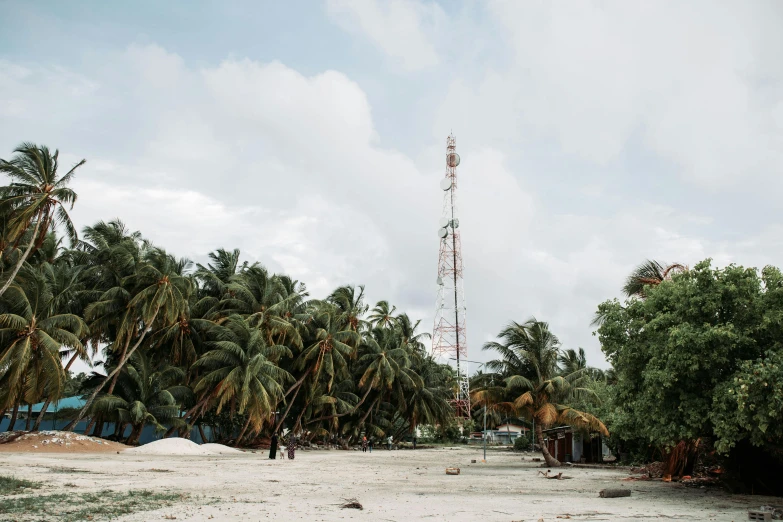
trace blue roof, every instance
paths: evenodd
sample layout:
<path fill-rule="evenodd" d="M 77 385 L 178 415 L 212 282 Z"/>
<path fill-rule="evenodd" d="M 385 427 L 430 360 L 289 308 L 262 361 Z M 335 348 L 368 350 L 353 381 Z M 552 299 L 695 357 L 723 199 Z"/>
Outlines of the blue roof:
<path fill-rule="evenodd" d="M 85 405 L 85 401 L 79 396 L 74 396 L 70 397 L 64 398 L 50 404 L 47 409 L 47 413 L 69 408 L 81 408 Z M 45 402 L 43 402 L 32 405 L 32 413 L 40 413 L 40 412 Z M 27 411 L 27 407 L 23 406 L 19 409 L 25 412 Z"/>

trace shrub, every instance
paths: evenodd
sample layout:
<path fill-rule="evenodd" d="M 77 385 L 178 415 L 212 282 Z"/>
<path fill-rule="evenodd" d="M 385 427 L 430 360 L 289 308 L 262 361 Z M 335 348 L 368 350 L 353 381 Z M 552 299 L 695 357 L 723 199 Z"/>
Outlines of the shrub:
<path fill-rule="evenodd" d="M 521 435 L 515 439 L 514 444 L 514 451 L 526 451 L 531 449 L 532 445 L 530 440 L 526 435 Z"/>

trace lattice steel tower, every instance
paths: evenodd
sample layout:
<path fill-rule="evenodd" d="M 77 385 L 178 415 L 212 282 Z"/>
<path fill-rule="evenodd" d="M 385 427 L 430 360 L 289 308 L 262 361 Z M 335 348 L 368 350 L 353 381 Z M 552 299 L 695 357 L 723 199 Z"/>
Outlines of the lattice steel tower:
<path fill-rule="evenodd" d="M 470 418 L 470 404 L 467 362 L 466 311 L 463 283 L 463 266 L 458 214 L 456 205 L 457 173 L 460 157 L 455 151 L 456 141 L 454 135 L 449 135 L 447 139 L 446 168 L 445 176 L 439 185 L 444 192 L 442 213 L 438 235 L 440 242 L 437 281 L 438 287 L 433 337 L 433 355 L 446 357 L 455 362 L 458 379 L 458 385 L 453 402 L 457 418 Z"/>

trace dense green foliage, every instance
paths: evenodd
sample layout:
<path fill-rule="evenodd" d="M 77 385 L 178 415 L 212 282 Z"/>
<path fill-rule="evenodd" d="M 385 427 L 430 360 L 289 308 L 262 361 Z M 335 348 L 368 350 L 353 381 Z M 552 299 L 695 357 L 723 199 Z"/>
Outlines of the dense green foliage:
<path fill-rule="evenodd" d="M 713 440 L 717 449 L 725 453 L 739 442 L 747 440 L 758 446 L 780 444 L 783 426 L 781 352 L 783 328 L 783 278 L 777 268 L 767 267 L 762 272 L 733 265 L 715 270 L 707 260 L 690 269 L 678 272 L 668 281 L 644 287 L 644 299 L 632 298 L 624 303 L 609 301 L 599 305 L 600 326 L 598 332 L 603 350 L 613 366 L 617 380 L 612 389 L 614 410 L 608 420 L 615 438 L 649 444 L 653 447 L 664 448 L 685 441 L 705 438 Z"/>
<path fill-rule="evenodd" d="M 282 274 L 272 274 L 259 265 L 240 261 L 240 252 L 217 249 L 206 266 L 175 257 L 116 220 L 87 227 L 78 241 L 63 203 L 73 204 L 77 196 L 67 187 L 76 167 L 58 178 L 57 152 L 25 143 L 10 161 L 0 160 L 0 170 L 9 177 L 9 184 L 0 189 L 0 216 L 3 222 L 1 279 L 5 293 L 0 298 L 0 412 L 11 410 L 15 419 L 20 406 L 42 401 L 53 401 L 75 390 L 68 370 L 77 358 L 88 362 L 95 353 L 105 355 L 103 371 L 82 382 L 87 404 L 68 429 L 72 429 L 80 417 L 88 417 L 95 433 L 101 434 L 104 423 L 114 421 L 118 438 L 130 428 L 126 441 L 134 444 L 145 425 L 182 434 L 211 422 L 223 438 L 243 442 L 288 427 L 304 438 L 327 437 L 355 438 L 362 434 L 398 438 L 421 424 L 448 424 L 454 414 L 449 402 L 455 383 L 453 372 L 426 355 L 416 323 L 383 300 L 370 310 L 361 287 L 343 286 L 321 299 L 311 299 L 304 284 Z M 57 235 L 63 228 L 73 243 L 66 249 Z"/>

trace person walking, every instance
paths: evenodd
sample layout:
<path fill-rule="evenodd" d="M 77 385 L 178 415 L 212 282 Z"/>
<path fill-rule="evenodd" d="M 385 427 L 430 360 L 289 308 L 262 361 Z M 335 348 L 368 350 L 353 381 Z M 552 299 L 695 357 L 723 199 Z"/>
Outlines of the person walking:
<path fill-rule="evenodd" d="M 362 449 L 362 452 L 366 453 L 368 448 L 368 442 L 366 436 L 363 436 L 361 445 Z"/>
<path fill-rule="evenodd" d="M 370 438 L 368 441 L 369 452 L 372 453 L 374 442 L 373 438 Z"/>
<path fill-rule="evenodd" d="M 289 437 L 288 445 L 287 449 L 288 459 L 290 460 L 294 460 L 295 456 L 296 446 L 297 444 L 296 439 L 293 433 L 291 433 Z"/>
<path fill-rule="evenodd" d="M 415 435 L 412 440 L 413 446 L 413 450 L 415 450 L 416 449 L 417 439 Z"/>
<path fill-rule="evenodd" d="M 390 451 L 392 450 L 393 440 L 393 436 L 390 435 L 387 440 L 387 442 L 388 450 Z"/>
<path fill-rule="evenodd" d="M 276 459 L 277 454 L 278 442 L 278 438 L 277 433 L 273 433 L 271 440 L 270 446 L 269 459 Z"/>

